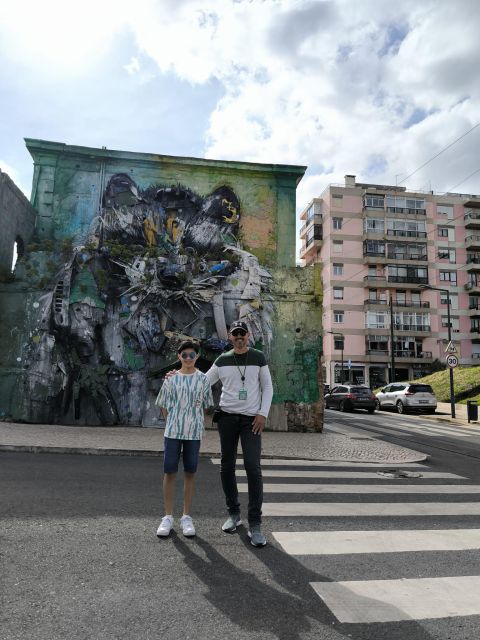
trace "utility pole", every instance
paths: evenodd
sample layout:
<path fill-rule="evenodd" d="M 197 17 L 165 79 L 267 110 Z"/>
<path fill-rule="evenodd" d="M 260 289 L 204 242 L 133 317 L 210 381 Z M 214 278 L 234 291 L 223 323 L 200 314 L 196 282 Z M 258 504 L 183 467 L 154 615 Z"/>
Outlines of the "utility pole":
<path fill-rule="evenodd" d="M 390 332 L 391 354 L 391 376 L 390 383 L 395 382 L 395 365 L 394 342 L 394 320 L 393 309 L 392 296 L 390 291 L 389 297 L 390 315 Z"/>
<path fill-rule="evenodd" d="M 455 405 L 454 388 L 454 379 L 453 368 L 449 366 L 449 373 L 450 395 L 451 415 L 452 419 L 456 417 Z M 448 336 L 449 344 L 453 343 L 452 342 L 451 329 L 451 324 L 450 305 L 451 307 L 450 298 L 450 293 L 448 289 L 445 289 L 447 296 L 447 312 L 448 332 Z"/>

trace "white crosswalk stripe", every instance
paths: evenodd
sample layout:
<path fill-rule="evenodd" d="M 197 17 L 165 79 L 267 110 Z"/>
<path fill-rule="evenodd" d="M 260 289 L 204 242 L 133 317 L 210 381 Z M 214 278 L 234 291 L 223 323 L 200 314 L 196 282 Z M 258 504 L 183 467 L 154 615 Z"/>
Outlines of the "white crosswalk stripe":
<path fill-rule="evenodd" d="M 374 479 L 391 480 L 392 478 L 379 475 L 378 472 L 358 471 L 351 471 L 329 470 L 330 471 L 306 470 L 264 469 L 262 472 L 263 477 L 304 478 L 315 478 L 332 479 L 336 478 L 347 479 Z M 431 472 L 426 472 L 421 475 L 427 479 L 465 479 L 465 477 L 453 473 Z M 236 470 L 237 477 L 245 477 L 247 472 L 243 469 Z M 405 479 L 398 479 L 399 482 L 405 482 Z"/>
<path fill-rule="evenodd" d="M 347 468 L 354 470 L 361 468 L 370 468 L 383 469 L 396 468 L 418 470 L 425 470 L 429 469 L 424 464 L 418 463 L 395 463 L 391 465 L 374 462 L 347 462 L 339 461 L 317 460 L 289 459 L 279 458 L 280 459 L 267 458 L 261 460 L 262 467 L 269 466 L 278 466 L 299 467 L 303 466 L 314 467 Z M 216 465 L 220 465 L 220 458 L 211 458 L 211 462 Z M 243 466 L 243 459 L 238 458 L 236 462 L 237 466 Z"/>
<path fill-rule="evenodd" d="M 347 463 L 270 460 L 263 470 L 265 478 L 278 478 L 283 481 L 264 483 L 264 493 L 299 494 L 299 500 L 291 502 L 264 502 L 263 516 L 277 518 L 343 518 L 349 523 L 346 529 L 307 531 L 273 531 L 273 536 L 287 554 L 302 557 L 302 562 L 308 566 L 309 558 L 335 556 L 337 563 L 354 554 L 375 554 L 378 569 L 394 554 L 423 553 L 422 558 L 432 552 L 480 552 L 480 528 L 451 528 L 453 520 L 448 520 L 449 528 L 441 527 L 442 517 L 475 517 L 477 525 L 480 514 L 480 485 L 468 484 L 463 476 L 433 471 L 428 465 L 414 464 L 393 467 L 421 472 L 420 478 L 382 478 L 381 482 L 362 483 L 362 480 L 381 480 L 374 463 Z M 388 579 L 353 580 L 310 582 L 311 586 L 340 623 L 376 623 L 480 615 L 480 576 L 453 575 L 412 577 Z M 421 522 L 423 517 L 435 518 L 429 528 L 389 528 L 389 518 L 411 518 L 410 523 Z M 366 518 L 374 518 L 377 525 L 374 529 L 354 529 L 355 518 L 362 518 L 363 527 Z M 409 495 L 435 496 L 435 502 L 401 501 Z M 473 496 L 469 502 L 447 498 L 443 501 L 442 496 Z M 332 502 L 321 500 L 335 494 L 341 496 L 340 501 Z M 246 493 L 248 484 L 239 481 L 239 492 Z M 309 495 L 318 496 L 320 501 L 302 502 Z M 361 496 L 359 501 L 347 502 L 349 495 Z M 373 493 L 380 501 L 384 495 L 385 502 L 374 502 L 369 498 Z M 246 473 L 240 468 L 236 473 L 243 478 Z M 310 478 L 319 482 L 298 482 Z M 436 484 L 429 481 L 438 479 L 444 481 Z"/>

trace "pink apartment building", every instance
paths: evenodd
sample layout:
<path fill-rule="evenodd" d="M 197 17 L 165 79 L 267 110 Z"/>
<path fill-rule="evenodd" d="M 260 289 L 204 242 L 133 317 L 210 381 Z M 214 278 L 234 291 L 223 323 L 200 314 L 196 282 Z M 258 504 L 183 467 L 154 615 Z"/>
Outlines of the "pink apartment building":
<path fill-rule="evenodd" d="M 448 344 L 447 298 L 450 296 L 451 334 L 461 365 L 480 365 L 480 196 L 475 195 L 411 192 L 402 187 L 356 183 L 355 176 L 346 175 L 344 185 L 330 185 L 319 198 L 314 198 L 302 212 L 301 244 L 300 258 L 307 264 L 322 262 L 324 297 L 323 338 L 325 381 L 331 385 L 342 380 L 363 383 L 375 388 L 391 380 L 392 342 L 395 366 L 395 381 L 410 380 L 429 373 L 435 360 L 445 364 L 445 351 Z M 428 289 L 424 286 L 439 288 L 449 292 Z"/>

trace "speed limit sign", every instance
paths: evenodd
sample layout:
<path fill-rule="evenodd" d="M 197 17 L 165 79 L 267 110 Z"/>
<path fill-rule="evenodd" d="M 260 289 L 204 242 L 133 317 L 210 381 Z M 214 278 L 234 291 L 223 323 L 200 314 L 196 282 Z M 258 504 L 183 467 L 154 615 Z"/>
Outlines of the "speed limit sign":
<path fill-rule="evenodd" d="M 454 354 L 448 354 L 446 358 L 446 363 L 449 368 L 453 368 L 457 367 L 459 360 L 458 362 L 458 357 Z"/>

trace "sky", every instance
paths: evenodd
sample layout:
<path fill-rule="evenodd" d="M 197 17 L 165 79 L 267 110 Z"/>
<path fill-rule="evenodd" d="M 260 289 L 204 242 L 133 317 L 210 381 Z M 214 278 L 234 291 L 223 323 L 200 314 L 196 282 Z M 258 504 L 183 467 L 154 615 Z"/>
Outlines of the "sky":
<path fill-rule="evenodd" d="M 214 0 L 84 0 L 80 3 L 51 0 L 0 0 L 0 166 L 29 197 L 34 167 L 22 139 L 28 137 L 94 147 L 231 160 L 308 165 L 308 170 L 297 191 L 298 211 L 331 183 L 343 183 L 345 173 L 356 175 L 357 181 L 404 185 L 410 189 L 480 193 L 480 125 L 420 170 L 415 170 L 480 122 L 480 5 L 477 0 Z"/>

